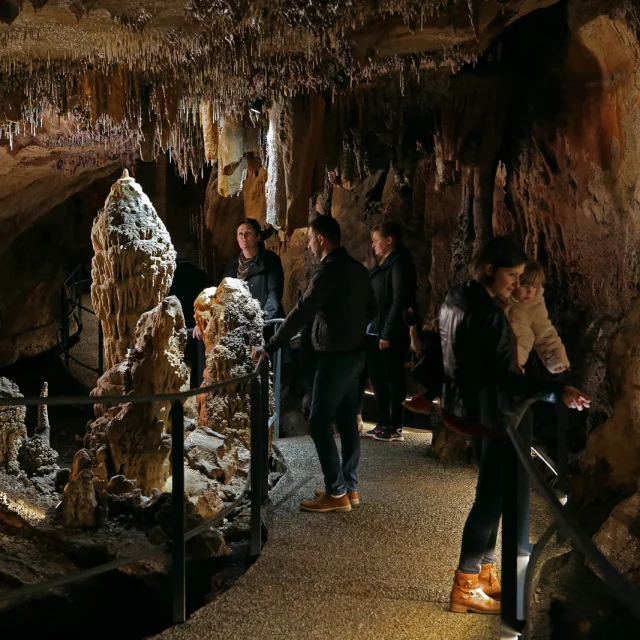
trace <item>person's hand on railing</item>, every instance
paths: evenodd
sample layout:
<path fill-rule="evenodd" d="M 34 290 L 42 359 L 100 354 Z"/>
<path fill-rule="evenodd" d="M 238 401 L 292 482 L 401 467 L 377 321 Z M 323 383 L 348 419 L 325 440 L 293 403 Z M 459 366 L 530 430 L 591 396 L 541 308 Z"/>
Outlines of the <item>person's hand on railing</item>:
<path fill-rule="evenodd" d="M 576 388 L 568 386 L 563 389 L 562 401 L 568 408 L 580 411 L 590 407 L 591 399 Z"/>
<path fill-rule="evenodd" d="M 199 328 L 197 324 L 193 329 L 192 336 L 194 339 L 201 340 L 203 339 L 202 333 Z"/>
<path fill-rule="evenodd" d="M 268 357 L 268 354 L 264 348 L 265 347 L 253 347 L 251 353 L 251 359 L 255 361 L 259 360 L 261 356 L 265 355 L 264 356 Z"/>

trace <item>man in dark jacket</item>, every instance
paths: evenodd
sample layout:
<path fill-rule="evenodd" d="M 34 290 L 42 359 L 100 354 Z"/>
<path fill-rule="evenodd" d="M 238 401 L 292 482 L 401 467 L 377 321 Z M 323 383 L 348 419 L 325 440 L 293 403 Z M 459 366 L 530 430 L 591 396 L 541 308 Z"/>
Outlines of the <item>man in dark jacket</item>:
<path fill-rule="evenodd" d="M 317 499 L 301 502 L 301 509 L 314 512 L 348 511 L 359 502 L 357 490 L 360 443 L 357 425 L 359 403 L 358 380 L 365 367 L 365 330 L 375 311 L 375 302 L 366 268 L 350 256 L 340 244 L 341 232 L 338 222 L 329 216 L 320 216 L 311 222 L 308 231 L 308 246 L 320 263 L 305 294 L 287 317 L 277 333 L 264 348 L 254 349 L 252 356 L 255 360 L 262 354 L 271 354 L 284 345 L 306 324 L 312 321 L 311 340 L 318 359 L 309 420 L 310 431 L 317 450 L 325 481 L 325 489 L 316 491 Z M 333 435 L 332 423 L 333 419 L 341 438 L 342 464 Z"/>

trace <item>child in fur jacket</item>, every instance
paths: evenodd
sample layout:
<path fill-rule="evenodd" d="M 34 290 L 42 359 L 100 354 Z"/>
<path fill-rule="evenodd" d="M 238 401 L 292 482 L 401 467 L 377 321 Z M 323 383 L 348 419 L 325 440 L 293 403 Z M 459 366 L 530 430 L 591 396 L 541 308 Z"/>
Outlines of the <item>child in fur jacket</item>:
<path fill-rule="evenodd" d="M 519 367 L 524 367 L 532 350 L 535 349 L 544 364 L 550 372 L 556 374 L 571 368 L 565 349 L 556 329 L 552 324 L 549 318 L 543 295 L 544 291 L 545 276 L 541 266 L 534 262 L 527 265 L 520 281 L 520 286 L 514 290 L 511 298 L 506 302 L 505 311 L 517 340 L 517 354 Z"/>

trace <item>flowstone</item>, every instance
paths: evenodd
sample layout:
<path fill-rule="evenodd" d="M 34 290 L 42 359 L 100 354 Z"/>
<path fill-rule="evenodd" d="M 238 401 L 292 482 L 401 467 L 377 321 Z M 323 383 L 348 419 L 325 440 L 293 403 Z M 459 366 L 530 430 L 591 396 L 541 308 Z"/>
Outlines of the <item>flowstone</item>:
<path fill-rule="evenodd" d="M 98 214 L 93 224 L 91 236 L 95 254 L 92 263 L 92 281 L 91 294 L 93 307 L 102 324 L 104 339 L 105 367 L 111 369 L 126 358 L 127 350 L 132 344 L 137 323 L 142 314 L 157 306 L 168 294 L 176 267 L 176 254 L 165 226 L 139 184 L 124 170 L 121 178 L 114 184 L 102 210 Z"/>
<path fill-rule="evenodd" d="M 144 495 L 149 495 L 153 488 L 162 488 L 170 474 L 170 461 L 171 443 L 170 402 L 156 402 L 147 404 L 135 404 L 127 403 L 107 408 L 102 407 L 98 418 L 90 424 L 90 432 L 84 440 L 93 457 L 93 472 L 98 479 L 106 483 L 110 477 L 120 474 L 135 482 Z M 183 313 L 178 299 L 171 295 L 151 310 L 142 315 L 136 327 L 134 343 L 124 361 L 115 366 L 98 380 L 98 387 L 91 393 L 96 396 L 112 394 L 146 394 L 175 393 L 182 389 L 188 379 L 188 370 L 182 359 L 187 338 Z"/>
<path fill-rule="evenodd" d="M 21 405 L 16 406 L 0 407 L 0 470 L 16 475 L 20 470 L 18 457 L 21 446 L 27 439 L 27 433 L 25 423 L 26 407 Z M 0 376 L 0 397 L 7 398 L 14 398 L 23 397 L 17 385 L 6 378 Z"/>

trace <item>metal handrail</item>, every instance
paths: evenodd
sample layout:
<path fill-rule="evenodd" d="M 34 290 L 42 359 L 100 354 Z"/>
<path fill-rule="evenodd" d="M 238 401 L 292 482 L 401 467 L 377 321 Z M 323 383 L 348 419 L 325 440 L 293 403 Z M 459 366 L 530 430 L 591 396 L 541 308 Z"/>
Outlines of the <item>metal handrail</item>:
<path fill-rule="evenodd" d="M 268 417 L 269 397 L 269 378 L 268 359 L 262 355 L 251 373 L 208 386 L 174 393 L 84 397 L 84 396 L 0 398 L 0 406 L 39 406 L 45 404 L 55 406 L 68 405 L 77 406 L 98 404 L 128 403 L 139 404 L 164 400 L 172 400 L 172 500 L 172 540 L 137 554 L 118 559 L 68 576 L 63 576 L 0 595 L 0 602 L 12 601 L 80 581 L 156 555 L 171 552 L 172 560 L 173 623 L 181 623 L 186 619 L 186 563 L 185 542 L 216 524 L 228 515 L 251 493 L 251 553 L 255 558 L 261 554 L 262 537 L 261 509 L 268 492 L 268 430 L 271 422 Z M 251 383 L 251 456 L 249 477 L 242 492 L 234 502 L 212 518 L 185 533 L 184 472 L 184 414 L 181 400 L 221 389 L 230 386 Z"/>
<path fill-rule="evenodd" d="M 567 510 L 566 502 L 559 499 L 531 458 L 532 448 L 559 477 L 563 475 L 555 470 L 562 464 L 555 465 L 549 457 L 540 455 L 540 451 L 531 447 L 531 443 L 525 441 L 519 430 L 523 417 L 535 400 L 530 399 L 523 402 L 515 413 L 506 431 L 511 449 L 506 451 L 504 484 L 505 492 L 503 518 L 503 570 L 502 625 L 501 636 L 504 640 L 521 637 L 529 638 L 529 613 L 535 569 L 545 547 L 555 532 L 560 529 L 571 538 L 576 547 L 591 564 L 615 597 L 625 605 L 640 620 L 640 593 L 606 558 L 580 524 L 577 518 Z M 551 510 L 554 519 L 534 547 L 525 549 L 522 543 L 523 533 L 528 538 L 528 504 L 523 508 L 519 501 L 516 487 L 523 477 L 531 481 Z M 516 467 L 516 478 L 506 476 Z"/>

